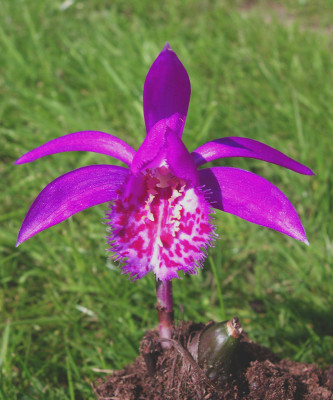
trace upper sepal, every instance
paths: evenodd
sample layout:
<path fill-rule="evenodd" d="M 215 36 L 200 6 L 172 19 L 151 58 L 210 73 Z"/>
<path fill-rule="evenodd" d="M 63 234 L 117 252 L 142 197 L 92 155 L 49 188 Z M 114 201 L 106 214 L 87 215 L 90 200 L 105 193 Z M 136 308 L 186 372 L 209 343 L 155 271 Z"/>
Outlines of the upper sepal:
<path fill-rule="evenodd" d="M 178 135 L 181 136 L 185 122 L 189 105 L 191 90 L 190 81 L 186 70 L 178 58 L 176 54 L 167 43 L 152 65 L 146 77 L 143 93 L 143 103 L 145 123 L 147 134 L 157 122 L 163 119 L 168 118 L 175 114 L 181 114 L 182 123 L 178 128 Z"/>

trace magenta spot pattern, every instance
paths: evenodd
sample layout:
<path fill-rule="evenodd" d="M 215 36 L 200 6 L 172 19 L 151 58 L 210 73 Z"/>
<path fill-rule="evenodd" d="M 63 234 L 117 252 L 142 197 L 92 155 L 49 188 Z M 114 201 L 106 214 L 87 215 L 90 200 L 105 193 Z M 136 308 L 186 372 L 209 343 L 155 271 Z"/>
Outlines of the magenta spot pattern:
<path fill-rule="evenodd" d="M 156 278 L 163 281 L 167 279 L 178 278 L 177 271 L 182 270 L 188 273 L 195 274 L 205 258 L 205 251 L 208 245 L 211 245 L 214 238 L 214 226 L 210 221 L 211 208 L 205 199 L 204 195 L 199 188 L 194 188 L 181 179 L 173 175 L 168 167 L 164 165 L 153 169 L 147 169 L 129 184 L 124 192 L 113 205 L 109 214 L 111 233 L 108 239 L 112 251 L 116 254 L 115 258 L 123 263 L 122 270 L 135 279 L 141 278 L 149 272 L 155 272 Z"/>

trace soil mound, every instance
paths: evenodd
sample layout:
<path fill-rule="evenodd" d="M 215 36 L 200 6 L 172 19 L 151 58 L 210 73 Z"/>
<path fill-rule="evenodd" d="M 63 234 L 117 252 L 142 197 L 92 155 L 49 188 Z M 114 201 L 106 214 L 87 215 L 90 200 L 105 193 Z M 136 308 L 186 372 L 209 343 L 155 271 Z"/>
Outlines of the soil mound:
<path fill-rule="evenodd" d="M 189 352 L 187 347 L 194 334 L 204 328 L 203 324 L 187 322 L 175 328 L 171 348 L 162 352 L 157 330 L 148 331 L 141 343 L 140 355 L 133 363 L 105 378 L 100 378 L 93 386 L 98 400 L 223 400 L 227 399 L 272 400 L 294 399 L 317 400 L 324 400 L 333 399 L 333 366 L 326 370 L 321 370 L 314 364 L 306 364 L 280 359 L 268 349 L 250 341 L 246 334 L 242 334 L 240 343 L 232 359 L 232 363 L 227 375 L 218 376 L 215 380 L 208 379 L 204 372 L 199 366 Z"/>

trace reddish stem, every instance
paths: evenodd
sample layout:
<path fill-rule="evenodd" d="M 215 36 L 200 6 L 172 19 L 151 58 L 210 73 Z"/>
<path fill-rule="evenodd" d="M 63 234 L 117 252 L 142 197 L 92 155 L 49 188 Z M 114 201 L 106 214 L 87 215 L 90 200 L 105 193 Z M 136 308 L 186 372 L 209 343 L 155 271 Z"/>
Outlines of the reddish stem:
<path fill-rule="evenodd" d="M 172 288 L 172 281 L 170 280 L 162 282 L 158 280 L 156 284 L 157 307 L 159 323 L 160 338 L 165 339 L 171 339 L 172 332 L 174 319 L 173 305 Z M 161 342 L 163 348 L 170 348 L 170 343 L 166 342 Z"/>

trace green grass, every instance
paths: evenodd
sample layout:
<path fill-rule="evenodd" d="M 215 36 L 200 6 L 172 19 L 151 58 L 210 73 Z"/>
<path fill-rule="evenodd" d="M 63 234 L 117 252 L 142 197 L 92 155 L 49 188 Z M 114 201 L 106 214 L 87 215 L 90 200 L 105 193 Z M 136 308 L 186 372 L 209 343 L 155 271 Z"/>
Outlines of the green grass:
<path fill-rule="evenodd" d="M 1 230 L 0 235 L 0 400 L 55 399 L 94 399 L 90 382 L 103 375 L 98 369 L 118 369 L 136 357 L 140 339 L 146 330 L 156 324 L 154 275 L 131 284 L 106 256 L 105 229 L 101 221 L 107 206 L 94 207 L 42 233 L 15 249 L 15 242 L 20 225 L 33 199 L 47 183 L 61 174 L 84 165 L 109 162 L 107 157 L 88 153 L 55 155 L 27 165 L 13 166 L 13 162 L 23 153 L 59 135 L 86 129 L 102 130 L 117 135 L 137 148 L 145 135 L 142 113 L 142 86 L 149 67 L 167 39 L 189 71 L 192 85 L 192 97 L 183 141 L 192 149 L 212 138 L 234 135 L 250 137 L 275 147 L 309 166 L 317 173 L 317 177 L 306 177 L 260 161 L 233 159 L 217 164 L 236 166 L 256 172 L 278 185 L 291 199 L 303 221 L 311 246 L 306 246 L 290 238 L 220 212 L 216 213 L 216 224 L 221 238 L 211 250 L 204 269 L 197 275 L 174 282 L 176 318 L 203 321 L 222 318 L 221 294 L 227 316 L 238 315 L 252 339 L 270 347 L 281 356 L 325 366 L 333 362 L 332 219 L 333 204 L 332 113 L 333 92 L 331 27 L 329 17 L 333 11 L 332 2 L 323 0 L 314 9 L 309 1 L 283 1 L 278 9 L 259 1 L 249 9 L 244 3 L 201 0 L 158 2 L 142 1 L 75 1 L 65 10 L 59 9 L 64 1 L 36 0 L 3 0 L 0 29 L 0 171 Z M 178 307 L 183 304 L 184 316 Z"/>

